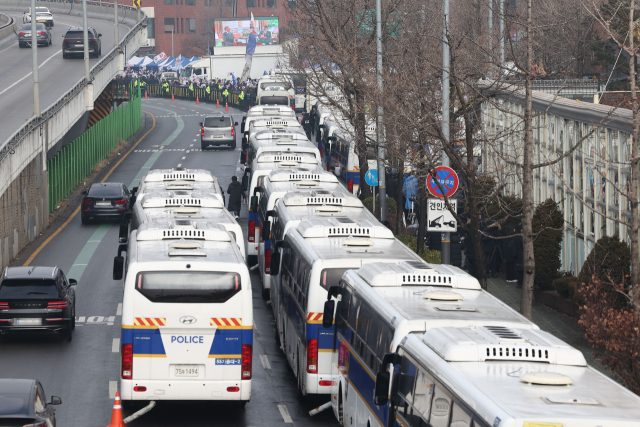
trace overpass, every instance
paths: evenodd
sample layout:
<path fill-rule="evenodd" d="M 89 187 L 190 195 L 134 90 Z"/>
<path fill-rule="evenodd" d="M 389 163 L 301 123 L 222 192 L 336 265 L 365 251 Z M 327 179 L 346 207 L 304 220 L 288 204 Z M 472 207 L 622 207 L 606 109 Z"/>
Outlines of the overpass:
<path fill-rule="evenodd" d="M 89 24 L 102 34 L 102 57 L 91 60 L 90 81 L 85 80 L 82 59 L 62 59 L 60 44 L 66 29 L 71 26 L 82 26 L 82 5 L 67 2 L 37 1 L 37 6 L 47 6 L 54 15 L 55 25 L 52 32 L 53 46 L 38 48 L 41 117 L 33 117 L 31 62 L 30 50 L 18 48 L 17 37 L 14 43 L 4 44 L 0 54 L 0 113 L 3 119 L 0 123 L 0 268 L 6 266 L 29 241 L 48 225 L 48 191 L 47 160 L 55 155 L 66 143 L 86 129 L 88 114 L 96 100 L 118 72 L 123 70 L 126 59 L 146 43 L 146 20 L 143 13 L 142 22 L 138 23 L 136 10 L 129 6 L 119 5 L 119 41 L 114 43 L 113 4 L 105 2 L 87 2 Z M 30 6 L 30 0 L 3 0 L 0 6 L 0 13 L 15 19 L 19 28 L 22 24 L 22 15 Z"/>

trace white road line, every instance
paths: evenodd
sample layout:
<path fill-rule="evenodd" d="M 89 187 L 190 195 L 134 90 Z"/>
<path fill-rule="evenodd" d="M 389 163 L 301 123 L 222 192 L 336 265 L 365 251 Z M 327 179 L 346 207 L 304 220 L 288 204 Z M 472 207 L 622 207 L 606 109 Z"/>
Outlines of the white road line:
<path fill-rule="evenodd" d="M 182 165 L 183 164 L 178 164 L 177 166 L 179 169 Z"/>
<path fill-rule="evenodd" d="M 187 150 L 186 153 L 187 154 L 191 151 L 189 150 Z"/>
<path fill-rule="evenodd" d="M 109 316 L 107 320 L 107 325 L 114 325 L 115 317 L 117 316 Z"/>
<path fill-rule="evenodd" d="M 85 316 L 80 316 L 77 321 L 79 323 L 84 323 L 86 318 Z"/>
<path fill-rule="evenodd" d="M 0 93 L 0 95 L 1 95 L 10 89 L 18 84 L 25 79 L 32 75 L 32 72 L 30 72 L 22 78 L 15 82 Z M 39 65 L 38 68 L 39 69 L 55 56 L 62 52 L 62 48 L 48 58 Z"/>
<path fill-rule="evenodd" d="M 284 405 L 278 405 L 278 408 L 282 416 L 285 423 L 293 423 L 286 406 Z"/>
<path fill-rule="evenodd" d="M 118 303 L 117 310 L 116 316 L 117 314 L 117 316 L 121 316 L 122 314 L 122 303 Z"/>
<path fill-rule="evenodd" d="M 182 157 L 182 160 L 186 159 L 186 157 Z"/>
<path fill-rule="evenodd" d="M 3 50 L 0 51 L 0 53 L 5 52 L 5 51 L 10 49 L 14 47 L 19 43 L 17 42 L 16 42 L 12 44 L 8 47 Z"/>
<path fill-rule="evenodd" d="M 267 355 L 260 355 L 260 358 L 264 369 L 270 370 L 271 368 Z"/>
<path fill-rule="evenodd" d="M 109 393 L 110 399 L 114 399 L 118 388 L 118 381 L 109 381 Z"/>
<path fill-rule="evenodd" d="M 113 338 L 112 347 L 112 352 L 115 353 L 119 353 L 120 349 L 120 338 Z"/>
<path fill-rule="evenodd" d="M 196 139 L 192 140 L 195 142 L 198 140 Z M 190 145 L 193 146 L 193 144 Z"/>

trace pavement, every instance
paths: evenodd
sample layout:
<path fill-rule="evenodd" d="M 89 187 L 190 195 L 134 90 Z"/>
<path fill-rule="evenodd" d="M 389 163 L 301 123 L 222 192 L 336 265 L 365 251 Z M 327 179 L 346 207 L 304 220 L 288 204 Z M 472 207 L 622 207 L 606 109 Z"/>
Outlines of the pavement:
<path fill-rule="evenodd" d="M 532 308 L 532 321 L 538 325 L 541 329 L 554 335 L 582 352 L 585 358 L 590 365 L 602 373 L 610 377 L 615 379 L 611 371 L 605 368 L 593 355 L 593 347 L 589 345 L 577 323 L 577 319 L 568 316 L 540 304 L 534 300 Z M 516 282 L 507 282 L 504 277 L 487 278 L 489 292 L 517 311 L 520 312 L 521 289 L 516 288 Z"/>

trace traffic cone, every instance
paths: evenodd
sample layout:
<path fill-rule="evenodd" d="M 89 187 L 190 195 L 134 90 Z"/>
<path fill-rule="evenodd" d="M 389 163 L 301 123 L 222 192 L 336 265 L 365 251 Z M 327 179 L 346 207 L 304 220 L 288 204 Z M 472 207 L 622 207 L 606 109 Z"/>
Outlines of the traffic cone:
<path fill-rule="evenodd" d="M 216 106 L 217 107 L 219 108 L 220 107 L 219 100 L 220 99 L 215 100 L 217 101 Z"/>
<path fill-rule="evenodd" d="M 199 99 L 197 96 L 196 100 L 196 104 L 201 104 L 199 103 Z"/>
<path fill-rule="evenodd" d="M 225 111 L 229 111 L 228 108 L 228 102 L 226 102 L 225 105 Z"/>
<path fill-rule="evenodd" d="M 125 98 L 129 98 L 128 90 L 126 90 L 125 93 Z"/>
<path fill-rule="evenodd" d="M 123 418 L 120 399 L 119 392 L 116 392 L 112 415 L 111 422 L 107 427 L 127 427 L 123 423 Z"/>
<path fill-rule="evenodd" d="M 175 101 L 174 95 L 172 92 L 172 101 Z"/>
<path fill-rule="evenodd" d="M 145 98 L 148 98 L 147 93 L 145 90 Z"/>

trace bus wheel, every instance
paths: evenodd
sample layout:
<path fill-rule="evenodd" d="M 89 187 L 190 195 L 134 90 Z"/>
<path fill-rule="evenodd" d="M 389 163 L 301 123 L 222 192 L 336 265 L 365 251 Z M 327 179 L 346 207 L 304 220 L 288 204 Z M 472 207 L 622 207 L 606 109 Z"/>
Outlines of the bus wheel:
<path fill-rule="evenodd" d="M 275 326 L 275 333 L 274 335 L 276 343 L 279 347 L 281 345 L 280 338 L 280 336 L 277 324 Z"/>
<path fill-rule="evenodd" d="M 298 375 L 297 382 L 297 397 L 299 400 L 303 400 L 304 398 L 302 380 L 302 365 L 300 355 L 298 351 L 297 366 Z"/>
<path fill-rule="evenodd" d="M 338 421 L 341 425 L 343 424 L 344 414 L 344 409 L 343 405 L 342 392 L 341 385 L 339 386 L 338 401 Z"/>
<path fill-rule="evenodd" d="M 270 289 L 265 289 L 263 288 L 262 292 L 262 296 L 263 300 L 268 301 L 270 298 Z"/>

